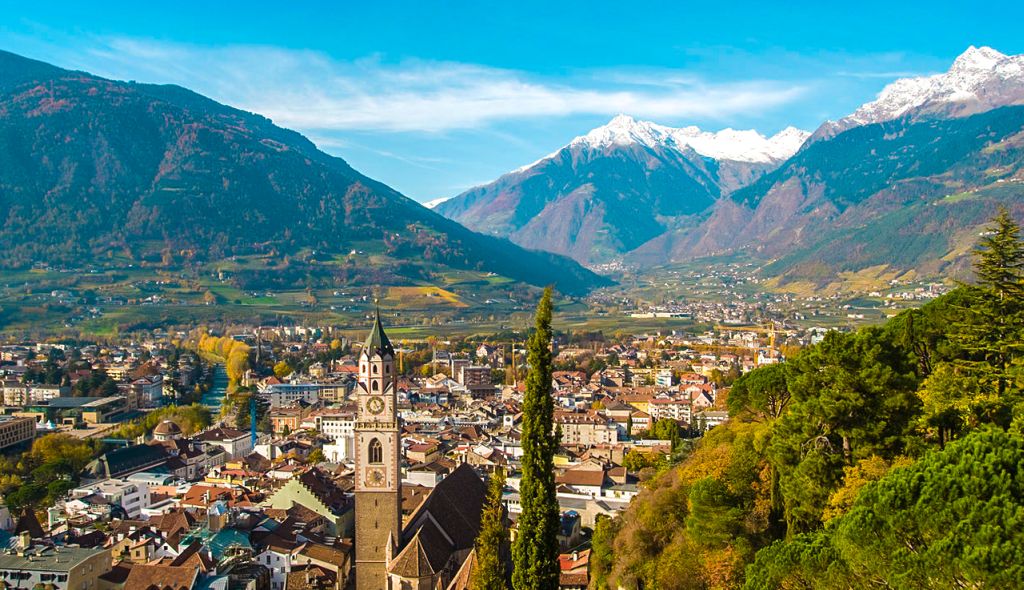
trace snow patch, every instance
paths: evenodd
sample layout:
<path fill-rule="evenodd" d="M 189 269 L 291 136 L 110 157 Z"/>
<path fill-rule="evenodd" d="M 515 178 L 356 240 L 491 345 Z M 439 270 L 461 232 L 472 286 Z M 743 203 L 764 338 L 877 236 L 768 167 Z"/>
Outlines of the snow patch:
<path fill-rule="evenodd" d="M 842 129 L 896 119 L 916 110 L 929 108 L 940 110 L 943 106 L 958 103 L 977 103 L 979 109 L 989 109 L 1019 102 L 1024 95 L 1024 55 L 1008 56 L 989 47 L 970 47 L 956 59 L 947 72 L 934 75 L 900 79 L 886 86 L 874 101 L 864 104 L 853 113 L 837 122 L 837 127 Z"/>
<path fill-rule="evenodd" d="M 601 148 L 617 145 L 638 144 L 654 148 L 668 148 L 680 150 L 688 147 L 700 155 L 720 160 L 728 160 L 757 163 L 771 163 L 785 160 L 794 154 L 809 136 L 808 132 L 790 126 L 769 138 L 754 130 L 736 130 L 729 128 L 716 132 L 704 131 L 695 126 L 673 128 L 646 121 L 639 121 L 630 116 L 620 114 L 612 119 L 609 123 L 573 140 L 568 147 L 581 146 Z"/>
<path fill-rule="evenodd" d="M 442 197 L 425 202 L 421 203 L 421 205 L 429 209 L 433 209 L 442 203 L 449 200 L 454 197 L 450 196 Z"/>

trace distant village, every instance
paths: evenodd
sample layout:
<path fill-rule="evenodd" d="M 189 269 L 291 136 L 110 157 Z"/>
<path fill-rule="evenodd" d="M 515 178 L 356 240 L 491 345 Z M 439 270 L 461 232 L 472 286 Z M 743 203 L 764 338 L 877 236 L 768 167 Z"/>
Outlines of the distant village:
<path fill-rule="evenodd" d="M 247 346 L 244 372 L 230 379 L 223 359 L 194 347 L 195 333 L 158 333 L 123 343 L 21 342 L 0 346 L 3 408 L 0 417 L 0 450 L 12 465 L 54 441 L 78 441 L 92 452 L 83 470 L 54 478 L 44 499 L 28 493 L 39 469 L 18 475 L 24 485 L 8 489 L 0 514 L 0 578 L 13 588 L 100 589 L 200 588 L 270 590 L 354 588 L 358 522 L 355 498 L 361 484 L 359 430 L 366 427 L 365 398 L 375 377 L 366 361 L 384 357 L 384 371 L 396 373 L 383 389 L 393 388 L 395 426 L 400 432 L 393 486 L 400 498 L 401 552 L 386 558 L 386 573 L 392 588 L 467 589 L 484 480 L 498 468 L 508 474 L 503 499 L 513 528 L 519 509 L 520 422 L 527 361 L 523 341 L 487 339 L 405 341 L 392 348 L 386 336 L 354 341 L 327 327 L 235 327 L 214 336 Z M 556 369 L 551 386 L 561 444 L 556 457 L 557 495 L 561 511 L 561 588 L 582 589 L 589 584 L 589 535 L 597 520 L 621 512 L 639 492 L 642 483 L 694 439 L 728 419 L 724 401 L 732 380 L 759 365 L 781 362 L 785 351 L 821 340 L 825 329 L 798 330 L 771 326 L 726 327 L 693 335 L 669 331 L 607 338 L 600 334 L 559 335 L 552 344 Z M 191 408 L 205 419 L 181 419 L 182 408 Z M 385 352 L 367 357 L 367 349 L 375 346 Z"/>

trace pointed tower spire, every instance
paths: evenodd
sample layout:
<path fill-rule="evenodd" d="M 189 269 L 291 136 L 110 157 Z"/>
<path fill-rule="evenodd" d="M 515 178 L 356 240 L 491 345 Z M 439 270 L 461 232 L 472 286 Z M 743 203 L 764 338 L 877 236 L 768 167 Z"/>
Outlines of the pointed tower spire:
<path fill-rule="evenodd" d="M 371 357 L 376 353 L 383 357 L 386 353 L 394 356 L 395 351 L 383 328 L 380 317 L 379 304 L 375 312 L 375 320 L 371 331 L 364 344 L 363 350 L 367 355 Z"/>

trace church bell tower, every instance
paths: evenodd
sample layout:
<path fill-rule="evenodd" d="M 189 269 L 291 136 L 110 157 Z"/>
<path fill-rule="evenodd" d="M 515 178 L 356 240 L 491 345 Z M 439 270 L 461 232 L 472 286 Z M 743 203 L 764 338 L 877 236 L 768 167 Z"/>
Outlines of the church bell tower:
<path fill-rule="evenodd" d="M 384 590 L 388 587 L 386 570 L 388 560 L 398 553 L 401 536 L 400 432 L 397 414 L 397 377 L 395 373 L 395 351 L 383 329 L 378 309 L 372 329 L 362 349 L 359 359 L 359 380 L 355 391 L 358 404 L 358 412 L 355 427 L 356 470 L 355 475 L 355 557 L 357 590 Z"/>

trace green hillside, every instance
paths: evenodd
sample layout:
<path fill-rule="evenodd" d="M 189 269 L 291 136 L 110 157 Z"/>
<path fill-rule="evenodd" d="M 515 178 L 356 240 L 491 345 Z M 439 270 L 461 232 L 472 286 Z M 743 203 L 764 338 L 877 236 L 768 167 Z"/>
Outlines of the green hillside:
<path fill-rule="evenodd" d="M 1019 345 L 1024 338 L 1024 249 L 1016 225 L 1006 216 L 981 239 L 981 253 L 975 258 L 979 284 L 960 288 L 918 310 L 906 311 L 884 325 L 847 333 L 833 332 L 780 365 L 767 365 L 742 376 L 727 394 L 730 421 L 708 432 L 692 452 L 682 451 L 675 464 L 652 475 L 623 515 L 599 521 L 594 534 L 592 587 L 670 590 L 720 588 L 836 590 L 854 588 L 1017 588 L 1024 575 L 1024 421 L 1023 353 Z"/>
<path fill-rule="evenodd" d="M 0 266 L 13 269 L 42 265 L 71 267 L 144 265 L 168 268 L 193 267 L 238 256 L 268 256 L 266 268 L 240 270 L 239 287 L 292 286 L 298 283 L 327 284 L 364 281 L 402 282 L 432 280 L 432 274 L 447 269 L 487 271 L 536 285 L 556 284 L 565 292 L 579 293 L 608 282 L 566 258 L 524 249 L 509 242 L 470 231 L 352 169 L 344 160 L 324 153 L 299 134 L 276 126 L 264 117 L 224 106 L 180 87 L 124 83 L 57 68 L 0 51 L 0 210 L 6 222 L 0 227 Z M 370 242 L 388 257 L 387 265 L 346 268 L 324 263 L 348 254 Z"/>

